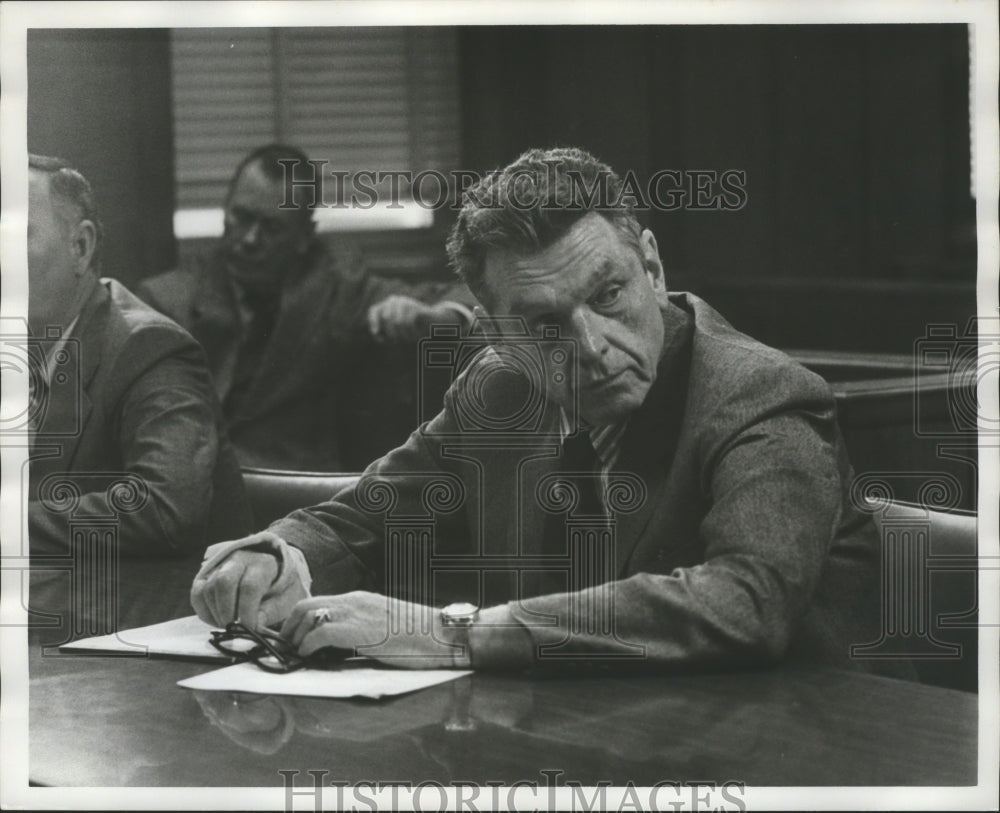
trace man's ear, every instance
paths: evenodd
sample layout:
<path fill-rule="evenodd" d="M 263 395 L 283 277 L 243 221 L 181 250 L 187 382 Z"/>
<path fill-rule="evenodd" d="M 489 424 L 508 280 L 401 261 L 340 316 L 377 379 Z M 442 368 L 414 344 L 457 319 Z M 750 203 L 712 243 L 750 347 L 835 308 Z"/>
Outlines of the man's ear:
<path fill-rule="evenodd" d="M 94 223 L 88 219 L 84 219 L 77 224 L 72 232 L 70 249 L 75 262 L 75 271 L 78 276 L 89 270 L 96 249 L 97 239 L 97 229 Z"/>
<path fill-rule="evenodd" d="M 642 250 L 644 270 L 659 301 L 665 302 L 667 293 L 664 268 L 659 253 L 655 237 L 649 229 L 644 229 L 640 237 Z"/>

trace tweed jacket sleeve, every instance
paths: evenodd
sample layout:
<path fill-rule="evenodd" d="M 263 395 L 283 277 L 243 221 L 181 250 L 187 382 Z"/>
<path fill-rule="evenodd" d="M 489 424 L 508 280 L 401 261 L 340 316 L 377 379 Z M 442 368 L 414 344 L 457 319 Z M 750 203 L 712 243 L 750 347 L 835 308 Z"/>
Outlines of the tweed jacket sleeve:
<path fill-rule="evenodd" d="M 858 628 L 851 613 L 871 614 L 862 605 L 877 577 L 877 538 L 851 513 L 848 494 L 852 474 L 837 426 L 833 399 L 825 382 L 789 359 L 698 313 L 701 324 L 685 342 L 678 331 L 676 358 L 666 363 L 650 396 L 630 422 L 616 469 L 643 482 L 645 500 L 639 511 L 616 520 L 617 539 L 607 580 L 584 588 L 530 593 L 483 613 L 485 623 L 497 622 L 491 644 L 472 656 L 476 666 L 504 667 L 573 662 L 624 662 L 674 668 L 716 664 L 752 664 L 779 660 L 802 629 L 817 638 L 813 652 L 846 653 L 846 641 Z M 382 588 L 387 546 L 384 514 L 373 513 L 356 487 L 324 505 L 298 512 L 272 526 L 273 531 L 304 551 L 314 578 L 313 593 Z M 394 509 L 399 516 L 420 514 L 426 477 L 455 477 L 468 485 L 477 475 L 457 462 L 464 455 L 441 440 L 462 435 L 456 408 L 461 379 L 446 398 L 444 411 L 365 473 L 394 483 Z M 544 524 L 532 522 L 527 506 L 535 492 L 510 478 L 482 488 L 478 503 L 474 488 L 466 490 L 465 510 L 438 518 L 439 539 L 459 537 L 486 546 L 507 535 L 510 556 L 530 549 Z M 478 471 L 489 471 L 496 455 Z"/>

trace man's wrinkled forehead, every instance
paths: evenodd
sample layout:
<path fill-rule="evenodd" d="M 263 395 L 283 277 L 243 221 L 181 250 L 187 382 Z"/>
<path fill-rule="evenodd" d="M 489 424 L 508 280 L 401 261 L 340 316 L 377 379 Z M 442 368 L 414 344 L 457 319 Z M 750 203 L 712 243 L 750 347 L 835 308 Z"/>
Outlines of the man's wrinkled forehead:
<path fill-rule="evenodd" d="M 574 223 L 558 240 L 540 249 L 528 250 L 518 247 L 492 247 L 485 255 L 483 280 L 491 310 L 513 313 L 525 313 L 559 304 L 560 298 L 574 295 L 578 291 L 586 292 L 614 273 L 619 266 L 630 259 L 635 251 L 617 228 L 597 213 L 590 213 Z"/>

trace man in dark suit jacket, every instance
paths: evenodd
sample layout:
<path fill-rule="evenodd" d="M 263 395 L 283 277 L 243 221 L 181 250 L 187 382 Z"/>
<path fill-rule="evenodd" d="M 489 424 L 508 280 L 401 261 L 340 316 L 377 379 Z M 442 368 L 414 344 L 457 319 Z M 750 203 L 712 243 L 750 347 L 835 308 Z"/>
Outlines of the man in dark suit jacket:
<path fill-rule="evenodd" d="M 462 323 L 472 316 L 467 306 L 448 300 L 463 297 L 464 285 L 427 283 L 404 290 L 367 274 L 358 252 L 345 242 L 327 244 L 316 237 L 311 208 L 299 199 L 307 191 L 287 184 L 283 162 L 306 165 L 307 157 L 293 146 L 269 145 L 251 152 L 235 171 L 225 203 L 225 232 L 219 244 L 184 267 L 141 282 L 136 291 L 144 300 L 182 325 L 202 344 L 238 457 L 243 466 L 314 471 L 356 470 L 387 449 L 382 430 L 377 438 L 362 438 L 359 428 L 377 421 L 360 410 L 383 411 L 360 403 L 359 383 L 368 373 L 364 366 L 393 352 L 379 343 L 416 340 L 433 323 Z M 415 421 L 403 427 L 400 440 L 414 427 Z M 297 204 L 282 207 L 286 199 Z"/>
<path fill-rule="evenodd" d="M 116 533 L 118 553 L 156 557 L 205 548 L 205 543 L 245 532 L 249 527 L 249 512 L 238 465 L 222 429 L 221 417 L 200 347 L 183 329 L 142 303 L 118 282 L 97 277 L 101 233 L 90 187 L 82 175 L 59 160 L 31 155 L 28 242 L 31 390 L 33 435 L 30 464 L 29 535 L 33 564 L 44 564 L 43 555 L 65 556 L 84 526 L 93 522 L 104 540 L 109 521 Z"/>
<path fill-rule="evenodd" d="M 482 668 L 588 661 L 653 664 L 665 668 L 771 663 L 785 657 L 848 666 L 850 645 L 877 638 L 879 541 L 873 526 L 850 502 L 851 474 L 826 383 L 782 354 L 738 333 L 696 296 L 668 293 L 653 233 L 641 230 L 612 170 L 581 150 L 535 150 L 486 180 L 467 197 L 448 248 L 454 262 L 490 316 L 522 318 L 538 363 L 524 362 L 525 337 L 500 337 L 468 367 L 447 395 L 443 412 L 413 434 L 407 444 L 372 464 L 356 487 L 274 523 L 268 531 L 211 549 L 191 592 L 199 615 L 211 621 L 283 622 L 282 632 L 303 654 L 328 645 L 353 648 L 396 665 L 427 667 L 450 662 Z M 413 524 L 409 536 L 400 533 L 408 517 L 427 518 Z M 467 605 L 429 609 L 460 597 Z M 583 194 L 606 183 L 606 196 Z"/>

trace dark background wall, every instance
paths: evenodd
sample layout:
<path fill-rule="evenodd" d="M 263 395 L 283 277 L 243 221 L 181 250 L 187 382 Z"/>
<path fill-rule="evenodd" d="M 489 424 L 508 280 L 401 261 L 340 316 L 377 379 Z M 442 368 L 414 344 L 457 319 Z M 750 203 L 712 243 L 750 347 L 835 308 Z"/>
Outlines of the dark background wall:
<path fill-rule="evenodd" d="M 965 25 L 510 27 L 461 30 L 464 162 L 473 170 L 502 165 L 528 146 L 577 145 L 586 147 L 620 170 L 632 168 L 644 182 L 656 170 L 745 170 L 747 203 L 740 211 L 650 211 L 646 221 L 657 236 L 673 287 L 702 293 L 739 327 L 779 346 L 909 353 L 928 322 L 964 321 L 975 312 L 975 213 L 969 190 L 968 38 Z"/>
<path fill-rule="evenodd" d="M 643 183 L 658 169 L 745 171 L 747 203 L 738 211 L 649 211 L 645 219 L 658 238 L 672 287 L 703 294 L 740 328 L 778 346 L 909 353 L 930 322 L 964 323 L 975 311 L 974 203 L 969 194 L 968 39 L 965 25 L 726 26 L 482 27 L 458 29 L 463 168 L 482 171 L 507 162 L 530 145 L 584 145 L 618 169 L 632 169 Z M 31 30 L 28 42 L 28 143 L 31 151 L 66 156 L 93 180 L 104 212 L 108 236 L 105 271 L 129 283 L 175 264 L 173 162 L 168 30 Z M 440 274 L 444 266 L 443 241 L 451 214 L 442 212 L 434 229 L 421 233 L 359 235 L 373 266 L 381 272 Z"/>
<path fill-rule="evenodd" d="M 106 231 L 103 272 L 130 284 L 148 273 L 173 267 L 177 257 L 173 232 L 174 186 L 172 125 L 170 97 L 169 32 L 161 29 L 34 29 L 28 31 L 27 50 L 28 86 L 27 126 L 29 152 L 64 157 L 85 173 L 95 189 Z"/>

